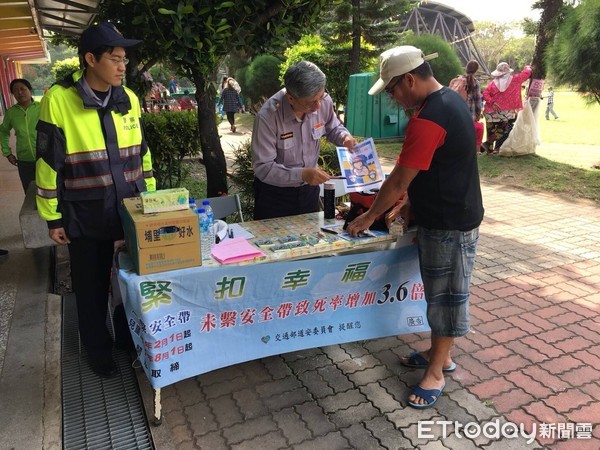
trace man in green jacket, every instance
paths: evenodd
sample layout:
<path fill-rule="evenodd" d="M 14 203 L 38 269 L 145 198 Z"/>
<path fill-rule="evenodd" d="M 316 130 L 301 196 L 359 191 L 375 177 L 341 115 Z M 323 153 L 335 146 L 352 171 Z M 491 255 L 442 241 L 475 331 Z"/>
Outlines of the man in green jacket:
<path fill-rule="evenodd" d="M 17 166 L 23 189 L 25 193 L 30 183 L 35 180 L 36 138 L 36 125 L 39 118 L 40 104 L 33 99 L 33 88 L 27 79 L 14 79 L 10 84 L 10 91 L 18 102 L 7 110 L 3 121 L 0 127 L 0 144 L 4 155 L 12 165 Z M 9 143 L 10 133 L 13 129 L 16 137 L 16 156 L 12 152 Z"/>

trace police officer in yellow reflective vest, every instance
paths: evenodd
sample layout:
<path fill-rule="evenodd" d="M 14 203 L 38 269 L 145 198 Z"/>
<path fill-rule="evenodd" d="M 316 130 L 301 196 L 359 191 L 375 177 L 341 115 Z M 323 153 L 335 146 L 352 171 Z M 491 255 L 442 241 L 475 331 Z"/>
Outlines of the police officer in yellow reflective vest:
<path fill-rule="evenodd" d="M 105 378 L 115 375 L 117 371 L 112 355 L 112 340 L 105 325 L 106 319 L 111 267 L 115 241 L 124 238 L 118 207 L 123 198 L 138 196 L 142 191 L 155 189 L 150 152 L 147 147 L 140 121 L 141 111 L 138 99 L 133 92 L 122 85 L 127 62 L 125 49 L 140 44 L 139 40 L 125 39 L 112 23 L 102 23 L 88 28 L 82 33 L 79 44 L 79 54 L 84 68 L 51 87 L 42 100 L 37 138 L 36 180 L 37 188 L 37 205 L 40 215 L 47 221 L 50 237 L 58 244 L 68 244 L 70 257 L 72 283 L 77 305 L 80 338 L 86 350 L 92 370 Z M 122 306 L 114 314 L 125 321 Z"/>

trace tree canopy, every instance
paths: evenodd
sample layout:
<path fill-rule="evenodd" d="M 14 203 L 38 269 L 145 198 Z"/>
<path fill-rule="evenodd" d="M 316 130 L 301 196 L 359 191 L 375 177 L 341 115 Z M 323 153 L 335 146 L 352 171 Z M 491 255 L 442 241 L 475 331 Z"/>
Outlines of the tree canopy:
<path fill-rule="evenodd" d="M 388 48 L 397 37 L 398 21 L 415 6 L 407 0 L 360 0 L 342 1 L 330 1 L 324 11 L 320 33 L 323 38 L 328 45 L 335 45 L 339 49 L 343 49 L 344 53 L 349 59 L 350 74 L 357 73 L 360 69 L 361 57 L 377 57 L 380 51 Z"/>
<path fill-rule="evenodd" d="M 52 67 L 52 72 L 56 81 L 62 80 L 75 71 L 79 69 L 79 59 L 77 56 L 73 56 L 73 57 L 62 60 L 57 61 Z"/>
<path fill-rule="evenodd" d="M 207 177 L 207 196 L 223 195 L 228 192 L 225 160 L 217 130 L 215 113 L 216 79 L 219 66 L 225 57 L 233 50 L 249 52 L 263 52 L 284 47 L 311 28 L 325 0 L 241 0 L 235 1 L 178 0 L 148 0 L 141 2 L 130 0 L 107 0 L 102 3 L 100 18 L 113 20 L 124 34 L 145 41 L 139 50 L 130 56 L 131 66 L 128 70 L 128 83 L 134 84 L 141 78 L 139 72 L 145 70 L 159 60 L 165 60 L 178 69 L 179 74 L 191 80 L 196 87 L 200 140 Z"/>
<path fill-rule="evenodd" d="M 347 57 L 348 52 L 352 44 L 348 42 L 337 45 L 326 45 L 319 35 L 306 35 L 295 45 L 287 49 L 285 52 L 286 61 L 281 65 L 280 78 L 283 79 L 283 75 L 290 66 L 302 60 L 308 60 L 316 64 L 325 74 L 327 78 L 327 89 L 331 96 L 334 102 L 338 105 L 346 103 L 348 91 L 348 78 L 352 74 L 350 62 Z M 371 45 L 363 43 L 363 48 L 369 51 L 364 53 L 359 60 L 359 71 L 370 71 L 376 59 L 369 55 L 375 51 Z"/>
<path fill-rule="evenodd" d="M 550 72 L 557 84 L 574 85 L 578 91 L 584 94 L 588 94 L 590 100 L 600 103 L 600 26 L 600 0 L 583 0 L 580 5 L 568 11 L 565 20 L 558 29 L 555 40 L 548 50 L 546 61 L 550 68 Z"/>
<path fill-rule="evenodd" d="M 460 74 L 464 73 L 464 69 L 456 53 L 449 43 L 438 35 L 425 34 L 418 36 L 411 32 L 407 32 L 397 40 L 396 45 L 412 45 L 422 50 L 425 55 L 438 52 L 438 57 L 429 61 L 436 79 L 442 84 L 448 85 L 451 79 Z"/>
<path fill-rule="evenodd" d="M 253 104 L 259 103 L 262 98 L 268 98 L 277 92 L 281 87 L 281 83 L 278 75 L 282 61 L 278 58 L 272 55 L 264 54 L 254 58 L 251 63 L 244 72 L 244 78 L 242 88 L 245 96 L 249 97 L 253 100 Z M 241 84 L 243 80 L 238 79 Z"/>
<path fill-rule="evenodd" d="M 533 53 L 535 45 L 534 36 L 518 36 L 514 29 L 506 25 L 485 21 L 476 23 L 476 33 L 473 39 L 482 58 L 491 70 L 495 69 L 496 65 L 500 62 L 507 61 L 513 69 L 517 70 L 532 62 Z"/>

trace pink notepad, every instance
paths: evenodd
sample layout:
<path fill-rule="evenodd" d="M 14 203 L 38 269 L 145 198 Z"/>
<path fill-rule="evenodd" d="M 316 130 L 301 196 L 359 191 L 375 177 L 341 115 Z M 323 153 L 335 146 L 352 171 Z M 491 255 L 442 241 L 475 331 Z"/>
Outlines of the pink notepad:
<path fill-rule="evenodd" d="M 214 259 L 223 264 L 235 263 L 238 262 L 253 259 L 259 257 L 266 257 L 265 253 L 254 247 L 244 238 L 235 238 L 231 239 L 227 239 L 214 246 L 211 253 Z"/>

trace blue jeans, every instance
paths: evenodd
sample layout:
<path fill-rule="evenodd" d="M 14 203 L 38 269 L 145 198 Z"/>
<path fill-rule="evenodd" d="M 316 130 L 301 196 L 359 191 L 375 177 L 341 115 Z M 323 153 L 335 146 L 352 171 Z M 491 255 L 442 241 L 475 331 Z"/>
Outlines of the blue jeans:
<path fill-rule="evenodd" d="M 419 227 L 417 233 L 420 268 L 427 304 L 427 318 L 433 335 L 444 337 L 458 337 L 469 333 L 469 295 L 470 279 L 474 264 L 479 233 L 478 227 L 469 231 L 447 230 L 435 230 Z"/>

